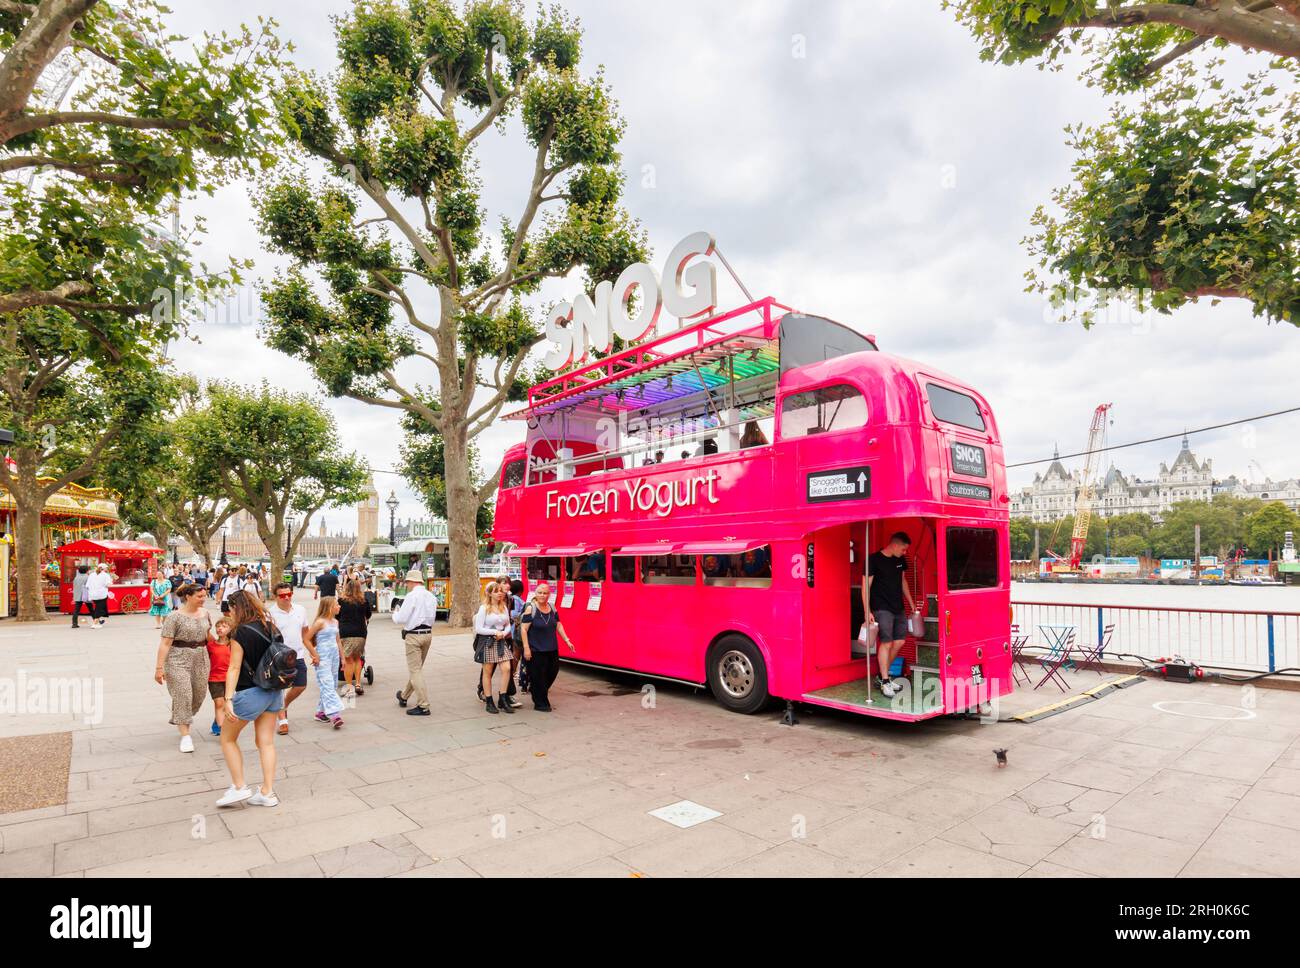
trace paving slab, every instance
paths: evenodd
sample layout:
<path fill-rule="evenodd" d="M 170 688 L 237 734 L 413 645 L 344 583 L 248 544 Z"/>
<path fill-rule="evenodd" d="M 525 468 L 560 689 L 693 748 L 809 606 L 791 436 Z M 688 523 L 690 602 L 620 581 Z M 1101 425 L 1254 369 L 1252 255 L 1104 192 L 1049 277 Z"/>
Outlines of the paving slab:
<path fill-rule="evenodd" d="M 392 623 L 375 623 L 368 652 L 378 683 L 350 704 L 342 731 L 321 728 L 310 720 L 316 685 L 295 705 L 290 735 L 277 738 L 276 808 L 214 805 L 229 782 L 217 739 L 196 729 L 194 753 L 180 754 L 161 690 L 147 681 L 158 639 L 147 616 L 126 616 L 90 636 L 54 624 L 40 632 L 0 626 L 0 677 L 74 670 L 104 683 L 103 721 L 91 724 L 66 715 L 0 717 L 0 736 L 66 751 L 66 776 L 49 802 L 0 813 L 0 876 L 178 875 L 199 877 L 766 876 L 1269 876 L 1300 876 L 1300 694 L 1208 684 L 1178 685 L 1153 680 L 1035 724 L 946 719 L 900 725 L 818 708 L 802 710 L 798 727 L 782 727 L 776 711 L 741 717 L 727 713 L 703 690 L 655 682 L 651 706 L 637 678 L 563 666 L 554 694 L 557 712 L 488 716 L 474 697 L 470 635 L 439 634 L 426 667 L 434 715 L 408 718 L 391 696 L 405 677 L 404 652 Z M 721 814 L 684 831 L 649 813 L 685 798 Z M 1021 690 L 1003 702 L 1003 713 L 1041 706 L 1050 693 Z M 1250 719 L 1211 719 L 1177 701 L 1248 710 Z M 250 736 L 241 748 L 249 783 L 260 782 L 260 766 Z M 1066 674 L 1072 689 L 1096 685 L 1096 673 Z M 1007 767 L 998 769 L 992 750 L 1008 749 Z M 196 722 L 205 727 L 212 710 L 206 703 Z"/>

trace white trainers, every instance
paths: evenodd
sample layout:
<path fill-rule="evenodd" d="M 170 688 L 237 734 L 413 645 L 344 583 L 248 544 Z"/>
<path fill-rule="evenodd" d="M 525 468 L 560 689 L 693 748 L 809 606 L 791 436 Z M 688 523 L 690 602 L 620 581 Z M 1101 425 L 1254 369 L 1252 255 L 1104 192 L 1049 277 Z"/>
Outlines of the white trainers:
<path fill-rule="evenodd" d="M 250 799 L 254 794 L 247 786 L 238 788 L 232 785 L 217 801 L 217 807 L 223 807 L 230 806 Z"/>
<path fill-rule="evenodd" d="M 268 796 L 261 793 L 260 790 L 252 794 L 248 801 L 249 805 L 255 806 L 274 807 L 279 805 L 278 797 L 273 793 Z"/>
<path fill-rule="evenodd" d="M 180 738 L 179 747 L 179 751 L 185 753 L 192 753 L 194 750 L 194 745 L 192 737 L 189 735 L 185 735 Z"/>
<path fill-rule="evenodd" d="M 897 694 L 898 690 L 891 680 L 882 679 L 879 684 L 879 688 L 882 694 L 888 698 L 892 698 Z"/>

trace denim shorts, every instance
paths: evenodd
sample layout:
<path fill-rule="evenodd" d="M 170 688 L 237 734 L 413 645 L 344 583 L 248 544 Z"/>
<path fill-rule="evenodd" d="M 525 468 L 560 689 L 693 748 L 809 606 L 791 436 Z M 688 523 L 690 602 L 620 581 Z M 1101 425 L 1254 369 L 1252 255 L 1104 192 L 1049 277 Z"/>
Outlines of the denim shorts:
<path fill-rule="evenodd" d="M 883 642 L 891 642 L 905 640 L 909 634 L 907 614 L 891 612 L 883 609 L 877 609 L 872 612 L 879 626 L 878 641 Z"/>
<path fill-rule="evenodd" d="M 270 690 L 254 686 L 235 692 L 230 704 L 233 714 L 241 720 L 252 721 L 265 712 L 277 712 L 283 709 L 283 692 L 279 690 Z"/>
<path fill-rule="evenodd" d="M 303 658 L 299 658 L 297 662 L 295 678 L 292 684 L 295 687 L 306 687 L 308 683 L 308 667 L 307 660 Z"/>

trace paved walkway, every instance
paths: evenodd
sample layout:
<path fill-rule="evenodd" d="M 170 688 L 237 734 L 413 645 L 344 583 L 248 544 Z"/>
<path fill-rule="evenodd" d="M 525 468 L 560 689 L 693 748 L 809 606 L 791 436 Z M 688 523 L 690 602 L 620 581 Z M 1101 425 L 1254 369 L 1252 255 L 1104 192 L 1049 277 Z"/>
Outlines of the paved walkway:
<path fill-rule="evenodd" d="M 1293 876 L 1300 874 L 1300 693 L 1149 681 L 1035 725 L 938 720 L 908 727 L 807 708 L 794 730 L 780 725 L 776 713 L 745 717 L 724 712 L 707 694 L 667 683 L 644 695 L 635 679 L 561 669 L 553 712 L 489 716 L 474 699 L 469 635 L 436 637 L 428 668 L 434 716 L 407 718 L 391 698 L 405 676 L 399 637 L 386 615 L 375 620 L 369 651 L 377 679 L 337 733 L 310 721 L 315 684 L 294 707 L 293 732 L 279 741 L 278 808 L 214 807 L 228 783 L 216 740 L 196 729 L 196 752 L 178 753 L 164 689 L 150 678 L 157 640 L 148 616 L 113 618 L 108 629 L 71 631 L 61 619 L 43 627 L 0 623 L 0 690 L 57 677 L 89 677 L 103 685 L 103 718 L 0 709 L 0 737 L 71 731 L 67 804 L 0 815 L 0 874 L 12 876 L 183 875 L 282 876 L 700 875 Z M 649 812 L 686 799 L 720 815 L 683 830 Z M 1017 694 L 1009 704 L 1024 709 L 1058 698 L 1043 691 Z M 249 736 L 245 736 L 250 781 L 259 775 Z M 1008 767 L 996 769 L 995 747 L 1008 748 Z M 1090 672 L 1076 679 L 1084 688 L 1098 681 Z"/>

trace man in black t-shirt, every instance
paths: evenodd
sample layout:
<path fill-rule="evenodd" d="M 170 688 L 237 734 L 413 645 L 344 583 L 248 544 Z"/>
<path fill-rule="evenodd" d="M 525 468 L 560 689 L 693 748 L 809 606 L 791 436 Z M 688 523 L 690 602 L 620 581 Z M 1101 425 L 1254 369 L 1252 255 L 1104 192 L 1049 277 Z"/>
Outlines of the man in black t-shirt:
<path fill-rule="evenodd" d="M 909 587 L 903 579 L 907 566 L 905 554 L 910 544 L 910 537 L 902 531 L 895 533 L 882 549 L 870 555 L 867 564 L 867 577 L 864 583 L 864 605 L 875 618 L 879 628 L 876 654 L 878 671 L 876 684 L 885 697 L 893 698 L 902 688 L 890 679 L 889 670 L 904 646 L 908 631 L 908 616 L 916 610 Z"/>
<path fill-rule="evenodd" d="M 314 599 L 323 596 L 332 596 L 336 595 L 339 579 L 338 573 L 336 569 L 332 569 L 323 573 L 317 578 L 316 585 L 316 592 L 313 597 Z"/>

